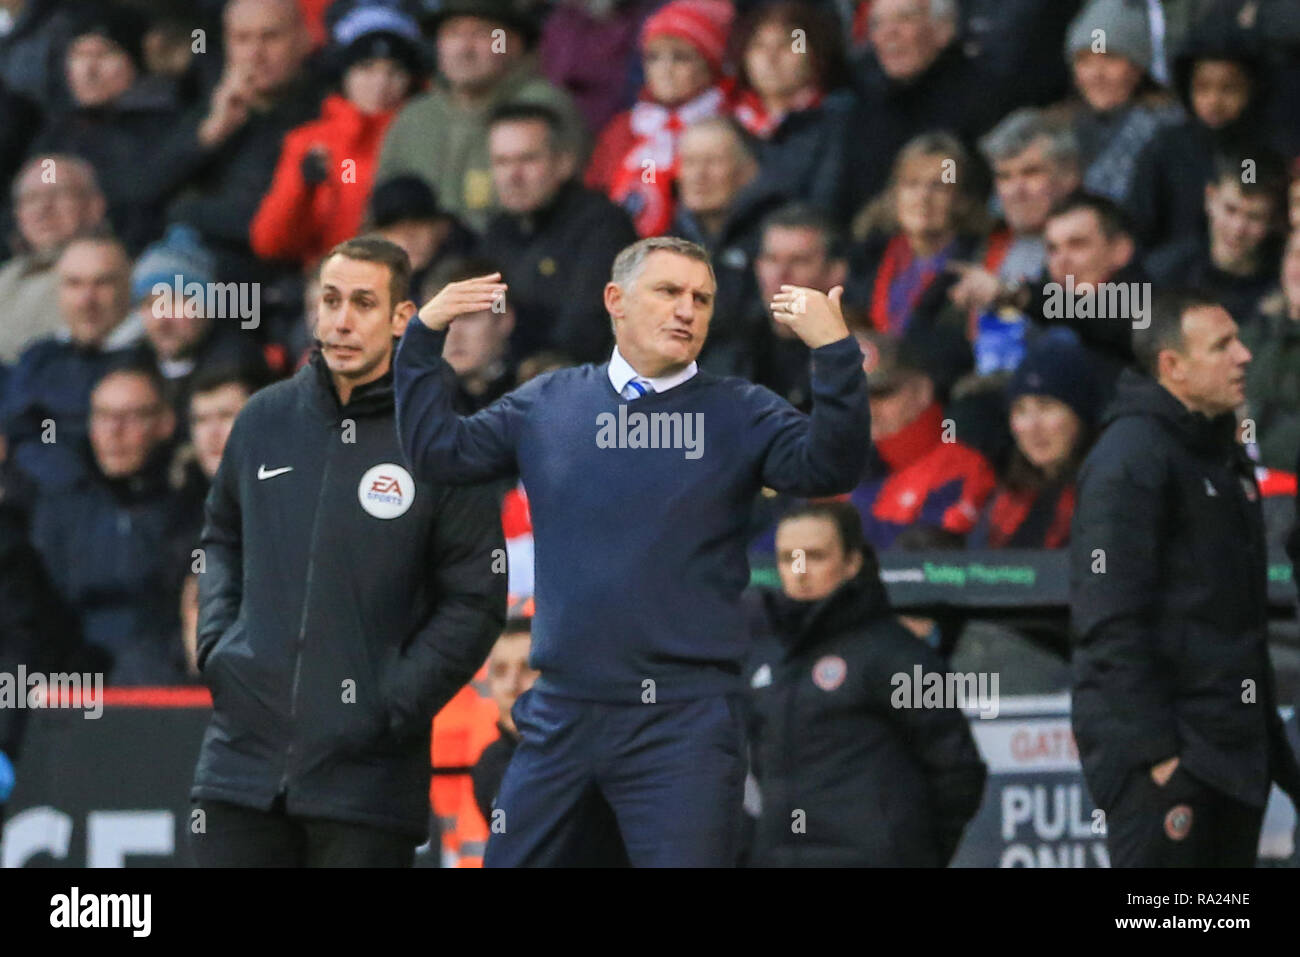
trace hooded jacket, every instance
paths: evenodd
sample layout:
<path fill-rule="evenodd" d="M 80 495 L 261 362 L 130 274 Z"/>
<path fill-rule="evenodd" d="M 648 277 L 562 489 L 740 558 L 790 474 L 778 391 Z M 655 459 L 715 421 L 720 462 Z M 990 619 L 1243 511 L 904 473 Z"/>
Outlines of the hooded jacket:
<path fill-rule="evenodd" d="M 1139 155 L 1124 204 L 1131 218 L 1136 238 L 1149 253 L 1157 252 L 1167 245 L 1206 231 L 1205 187 L 1213 178 L 1214 156 L 1222 151 L 1231 155 L 1263 144 L 1259 105 L 1265 97 L 1264 76 L 1258 56 L 1244 37 L 1205 29 L 1196 31 L 1175 60 L 1173 70 L 1174 86 L 1188 114 L 1182 121 L 1158 129 Z M 1195 113 L 1191 99 L 1191 81 L 1196 62 L 1204 60 L 1223 60 L 1238 64 L 1250 77 L 1251 95 L 1241 116 L 1217 130 L 1206 126 Z"/>
<path fill-rule="evenodd" d="M 256 393 L 237 418 L 207 501 L 197 646 L 200 669 L 213 694 L 214 712 L 201 749 L 192 795 L 266 810 L 284 792 L 288 814 L 359 823 L 422 836 L 427 830 L 431 718 L 479 669 L 504 621 L 506 577 L 492 568 L 504 553 L 497 498 L 487 487 L 449 488 L 410 478 L 395 430 L 391 374 L 356 389 L 342 406 L 319 353 L 293 377 Z"/>
<path fill-rule="evenodd" d="M 1151 378 L 1128 369 L 1120 377 L 1117 397 L 1103 421 L 1104 432 L 1082 467 L 1071 539 L 1071 602 L 1073 641 L 1073 728 L 1089 790 L 1102 808 L 1112 808 L 1128 776 L 1177 755 L 1182 769 L 1205 786 L 1249 805 L 1264 808 L 1272 780 L 1294 797 L 1300 793 L 1300 773 L 1276 710 L 1273 671 L 1267 651 L 1267 565 L 1260 496 L 1252 463 L 1235 440 L 1235 418 L 1230 413 L 1212 420 L 1190 410 Z"/>
<path fill-rule="evenodd" d="M 762 592 L 755 624 L 759 635 L 746 677 L 750 688 L 749 731 L 753 769 L 762 793 L 762 807 L 750 862 L 760 866 L 945 866 L 982 799 L 986 770 L 961 709 L 894 707 L 898 673 L 911 678 L 918 665 L 924 674 L 948 671 L 938 654 L 896 622 L 880 579 L 866 570 L 819 602 L 796 602 L 777 592 Z M 805 811 L 803 833 L 791 827 L 795 810 Z"/>

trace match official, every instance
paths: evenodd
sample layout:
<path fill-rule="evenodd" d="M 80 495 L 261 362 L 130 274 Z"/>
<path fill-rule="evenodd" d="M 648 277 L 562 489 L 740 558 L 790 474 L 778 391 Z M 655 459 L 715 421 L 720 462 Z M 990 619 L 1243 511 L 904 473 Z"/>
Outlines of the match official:
<path fill-rule="evenodd" d="M 1071 542 L 1071 606 L 1074 637 L 1072 723 L 1088 788 L 1106 817 L 1108 847 L 1112 866 L 1253 867 L 1272 780 L 1295 800 L 1300 793 L 1300 771 L 1277 712 L 1273 671 L 1267 649 L 1267 562 L 1260 498 L 1252 463 L 1237 440 L 1235 410 L 1243 401 L 1244 372 L 1251 357 L 1230 314 L 1213 300 L 1187 292 L 1157 296 L 1147 328 L 1134 329 L 1134 350 L 1147 375 L 1126 369 L 1100 438 L 1081 469 Z"/>
<path fill-rule="evenodd" d="M 321 347 L 293 378 L 254 394 L 236 420 L 209 496 L 199 583 L 198 665 L 213 694 L 214 712 L 202 745 L 192 794 L 202 812 L 191 825 L 200 866 L 408 866 L 427 831 L 431 718 L 482 665 L 505 618 L 504 546 L 496 496 L 486 488 L 451 488 L 411 478 L 397 442 L 391 369 L 394 343 L 416 308 L 406 299 L 411 269 L 405 251 L 383 239 L 363 237 L 337 245 L 322 262 L 316 333 Z"/>
<path fill-rule="evenodd" d="M 860 478 L 869 444 L 869 408 L 860 352 L 840 313 L 838 286 L 830 294 L 782 286 L 773 312 L 811 347 L 813 412 L 807 417 L 764 387 L 699 371 L 695 362 L 708 334 L 717 284 L 706 251 L 685 240 L 657 237 L 636 242 L 618 254 L 603 295 L 617 343 L 609 361 L 543 374 L 469 418 L 454 413 L 455 374 L 440 357 L 445 328 L 457 317 L 490 307 L 506 290 L 497 275 L 450 284 L 420 310 L 420 322 L 410 322 L 395 364 L 399 431 L 416 475 L 438 481 L 475 482 L 518 473 L 527 489 L 534 528 L 537 602 L 531 663 L 541 676 L 512 709 L 522 739 L 501 785 L 486 866 L 567 864 L 573 861 L 593 797 L 612 808 L 631 865 L 714 866 L 735 864 L 744 775 L 741 664 L 749 645 L 738 599 L 749 580 L 745 535 L 753 501 L 764 486 L 804 496 L 844 493 Z"/>

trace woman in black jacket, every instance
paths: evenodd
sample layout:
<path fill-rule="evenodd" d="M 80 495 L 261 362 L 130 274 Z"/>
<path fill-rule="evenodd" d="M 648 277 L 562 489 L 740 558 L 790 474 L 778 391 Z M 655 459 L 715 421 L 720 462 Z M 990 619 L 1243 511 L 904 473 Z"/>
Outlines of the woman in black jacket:
<path fill-rule="evenodd" d="M 947 670 L 939 655 L 905 629 L 893 615 L 855 509 L 846 502 L 812 503 L 787 515 L 777 528 L 776 548 L 783 591 L 763 593 L 758 619 L 759 641 L 749 668 L 751 758 L 761 794 L 761 807 L 750 863 L 759 866 L 946 866 L 982 798 L 986 770 L 961 709 L 949 707 L 916 708 L 910 693 L 900 693 L 919 668 L 923 674 L 942 674 Z"/>

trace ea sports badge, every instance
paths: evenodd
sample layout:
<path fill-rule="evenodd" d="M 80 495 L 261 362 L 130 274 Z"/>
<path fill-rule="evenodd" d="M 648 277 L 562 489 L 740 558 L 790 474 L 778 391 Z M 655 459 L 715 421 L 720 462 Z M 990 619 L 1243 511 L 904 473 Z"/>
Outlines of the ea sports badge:
<path fill-rule="evenodd" d="M 1181 841 L 1189 834 L 1192 825 L 1193 813 L 1191 807 L 1185 804 L 1175 806 L 1169 810 L 1164 819 L 1164 828 L 1167 835 L 1172 841 Z"/>
<path fill-rule="evenodd" d="M 398 518 L 411 507 L 415 496 L 415 484 L 409 472 L 401 466 L 393 463 L 384 463 L 371 468 L 363 475 L 358 488 L 358 497 L 362 508 L 373 517 L 386 520 Z"/>
<path fill-rule="evenodd" d="M 812 671 L 812 677 L 815 684 L 824 691 L 830 692 L 835 690 L 843 684 L 847 673 L 847 665 L 842 657 L 835 655 L 829 655 L 823 657 L 816 662 Z"/>

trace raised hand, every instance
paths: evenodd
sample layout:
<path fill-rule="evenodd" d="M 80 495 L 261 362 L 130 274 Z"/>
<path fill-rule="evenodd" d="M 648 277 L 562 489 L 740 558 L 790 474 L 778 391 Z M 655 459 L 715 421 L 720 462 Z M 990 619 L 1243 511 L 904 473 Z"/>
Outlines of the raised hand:
<path fill-rule="evenodd" d="M 497 302 L 502 301 L 508 287 L 501 279 L 500 272 L 449 283 L 419 310 L 417 318 L 433 331 L 444 331 L 455 318 L 492 309 Z"/>
<path fill-rule="evenodd" d="M 811 288 L 783 284 L 773 297 L 770 308 L 774 318 L 791 329 L 810 348 L 816 348 L 845 338 L 849 333 L 840 306 L 843 286 L 836 286 L 826 294 Z"/>

